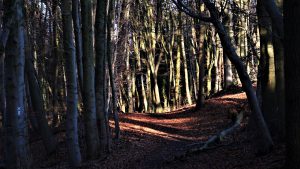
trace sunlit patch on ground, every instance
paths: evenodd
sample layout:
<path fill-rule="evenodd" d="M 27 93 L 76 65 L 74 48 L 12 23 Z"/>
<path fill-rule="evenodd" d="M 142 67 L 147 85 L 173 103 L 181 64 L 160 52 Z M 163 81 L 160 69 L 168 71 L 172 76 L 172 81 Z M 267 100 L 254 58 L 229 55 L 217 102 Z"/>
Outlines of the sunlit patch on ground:
<path fill-rule="evenodd" d="M 183 169 L 198 168 L 204 169 L 217 168 L 241 168 L 246 169 L 265 168 L 269 166 L 280 168 L 284 162 L 284 149 L 283 145 L 276 145 L 275 149 L 272 153 L 262 157 L 255 157 L 253 150 L 253 143 L 248 139 L 247 132 L 244 131 L 250 113 L 247 104 L 245 93 L 232 93 L 232 94 L 217 96 L 206 101 L 206 106 L 199 111 L 194 111 L 194 106 L 184 107 L 170 113 L 152 114 L 141 114 L 137 113 L 129 114 L 120 114 L 121 137 L 119 141 L 112 140 L 112 151 L 107 157 L 103 157 L 94 161 L 85 161 L 85 144 L 83 123 L 80 120 L 79 127 L 80 145 L 84 161 L 81 169 L 87 169 L 105 168 L 112 169 L 123 169 L 168 168 L 172 169 L 177 168 Z M 188 145 L 205 141 L 210 137 L 228 126 L 231 120 L 228 116 L 228 113 L 242 107 L 247 113 L 240 130 L 231 136 L 227 137 L 222 144 L 228 145 L 201 153 L 192 155 L 182 159 L 174 159 L 175 154 L 181 151 Z M 35 168 L 68 168 L 65 139 L 65 132 L 63 130 L 55 135 L 59 141 L 58 150 L 55 154 L 49 156 L 46 154 L 41 141 L 35 141 L 31 145 Z M 113 134 L 114 128 L 114 122 L 110 120 L 111 131 Z"/>

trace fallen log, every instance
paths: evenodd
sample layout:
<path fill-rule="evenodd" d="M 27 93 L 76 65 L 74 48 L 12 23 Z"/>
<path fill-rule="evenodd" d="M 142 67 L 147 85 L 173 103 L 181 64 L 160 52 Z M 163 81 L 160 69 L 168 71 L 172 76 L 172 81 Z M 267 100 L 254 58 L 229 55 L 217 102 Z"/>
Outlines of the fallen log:
<path fill-rule="evenodd" d="M 188 153 L 196 153 L 205 150 L 209 148 L 214 144 L 220 142 L 225 139 L 225 137 L 231 134 L 239 128 L 243 119 L 244 113 L 243 111 L 238 114 L 238 115 L 235 122 L 234 123 L 231 127 L 227 128 L 215 135 L 211 137 L 201 146 L 197 146 L 188 150 Z"/>
<path fill-rule="evenodd" d="M 235 132 L 241 125 L 244 115 L 244 111 L 240 111 L 236 118 L 237 119 L 233 122 L 231 126 L 223 130 L 217 134 L 209 138 L 206 142 L 190 144 L 185 147 L 185 148 L 180 150 L 181 152 L 175 155 L 175 157 L 171 159 L 171 161 L 169 160 L 166 162 L 170 162 L 172 161 L 176 159 L 181 159 L 191 154 L 195 153 L 204 152 L 204 151 L 213 149 L 217 148 L 221 146 L 231 145 L 232 144 L 221 145 L 217 145 L 217 143 L 221 142 L 229 135 Z"/>

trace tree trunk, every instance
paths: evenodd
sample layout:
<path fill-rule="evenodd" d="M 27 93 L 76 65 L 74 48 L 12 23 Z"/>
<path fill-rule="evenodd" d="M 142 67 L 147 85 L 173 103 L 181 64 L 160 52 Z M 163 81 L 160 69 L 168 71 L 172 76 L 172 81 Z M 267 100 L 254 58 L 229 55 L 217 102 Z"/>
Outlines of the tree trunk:
<path fill-rule="evenodd" d="M 113 13 L 112 15 L 114 4 L 115 6 L 114 0 L 110 0 L 109 6 L 109 10 L 107 20 L 107 58 L 109 73 L 111 85 L 112 99 L 112 103 L 113 109 L 112 107 L 113 112 L 112 112 L 114 117 L 115 127 L 115 138 L 119 140 L 120 134 L 119 120 L 118 113 L 119 113 L 117 110 L 117 99 L 116 94 L 115 79 L 113 66 L 112 61 L 112 53 L 111 30 L 113 17 Z M 107 122 L 106 122 L 108 125 L 108 117 L 105 118 L 107 118 Z"/>
<path fill-rule="evenodd" d="M 278 117 L 278 129 L 279 133 L 278 136 L 282 141 L 285 137 L 285 89 L 284 80 L 285 82 L 284 73 L 284 50 L 282 38 L 283 34 L 279 33 L 278 32 L 278 28 L 275 27 L 279 26 L 274 25 L 279 23 L 273 23 L 273 21 L 272 20 L 273 37 L 274 53 L 275 53 L 274 57 L 275 61 L 276 89 L 277 102 L 278 106 L 278 111 L 277 109 L 278 114 L 277 119 Z M 278 22 L 283 24 L 283 17 L 281 16 L 277 19 L 281 19 L 282 20 Z M 283 29 L 283 25 L 280 25 L 281 29 Z M 279 0 L 280 2 L 281 5 L 283 0 Z M 271 13 L 268 10 L 269 14 Z M 282 6 L 278 6 L 281 7 L 282 9 Z M 279 35 L 281 36 L 276 36 Z"/>
<path fill-rule="evenodd" d="M 299 94 L 300 92 L 300 71 L 299 67 L 300 63 L 300 49 L 299 47 L 300 35 L 299 29 L 300 21 L 299 19 L 294 19 L 300 17 L 300 2 L 297 0 L 288 0 L 284 2 L 284 32 L 285 40 L 284 38 L 285 58 L 285 82 L 286 97 L 285 99 L 286 103 L 286 145 L 287 150 L 286 165 L 285 167 L 289 169 L 295 169 L 299 168 L 300 164 L 300 159 L 299 161 L 300 153 L 300 104 Z"/>
<path fill-rule="evenodd" d="M 258 1 L 257 6 L 257 10 L 260 34 L 260 48 L 261 52 L 260 65 L 260 73 L 259 82 L 257 82 L 261 84 L 261 99 L 262 97 L 261 107 L 264 114 L 263 114 L 272 135 L 278 134 L 278 126 L 279 122 L 277 117 L 278 113 L 276 93 L 275 68 L 274 53 L 274 49 L 272 39 L 272 25 L 271 20 L 268 16 L 268 14 L 263 5 L 261 1 Z"/>
<path fill-rule="evenodd" d="M 204 51 L 204 46 L 205 30 L 206 28 L 201 20 L 194 18 L 197 22 L 200 25 L 197 28 L 196 36 L 198 40 L 198 48 L 197 48 L 199 63 L 199 79 L 197 99 L 196 104 L 196 108 L 199 109 L 204 107 L 205 96 L 204 95 L 204 87 L 205 69 L 205 59 L 206 55 Z M 203 4 L 202 2 L 201 4 L 197 4 L 197 8 L 199 9 L 201 8 L 203 11 L 203 8 L 200 7 L 204 5 Z"/>
<path fill-rule="evenodd" d="M 4 116 L 5 149 L 5 158 L 6 168 L 11 169 L 20 168 L 24 168 L 29 169 L 31 164 L 29 152 L 27 124 L 24 99 L 25 97 L 25 91 L 24 87 L 25 83 L 24 76 L 25 56 L 24 45 L 24 16 L 23 11 L 24 5 L 22 1 L 18 0 L 13 0 L 11 1 L 5 1 L 4 6 L 5 12 L 4 25 L 7 25 L 9 18 L 13 18 L 14 22 L 11 27 L 10 33 L 8 37 L 7 45 L 5 49 L 5 72 L 10 72 L 5 74 L 6 100 L 6 110 Z"/>
<path fill-rule="evenodd" d="M 91 0 L 85 0 L 81 2 L 82 25 L 83 43 L 83 81 L 84 79 L 82 94 L 83 92 L 84 113 L 85 125 L 85 129 L 87 149 L 87 155 L 89 159 L 93 159 L 97 158 L 97 154 L 99 146 L 99 139 L 97 126 L 96 111 L 95 87 L 95 79 L 94 56 L 93 41 L 92 18 L 92 4 Z"/>
<path fill-rule="evenodd" d="M 67 103 L 66 126 L 66 139 L 69 159 L 69 163 L 71 167 L 79 167 L 81 162 L 81 156 L 78 137 L 78 124 L 77 120 L 78 116 L 77 106 L 78 102 L 78 90 L 76 77 L 76 56 L 74 42 L 72 21 L 71 10 L 72 0 L 62 0 L 62 8 L 63 30 L 64 45 L 65 65 L 65 69 L 67 88 Z"/>
<path fill-rule="evenodd" d="M 185 83 L 185 87 L 186 97 L 188 105 L 191 105 L 192 103 L 191 94 L 190 94 L 189 77 L 187 64 L 187 60 L 185 48 L 184 33 L 183 35 L 184 29 L 182 27 L 182 19 L 180 16 L 179 20 L 180 18 L 180 28 L 181 26 L 180 44 L 181 54 L 183 59 L 184 73 Z"/>
<path fill-rule="evenodd" d="M 233 81 L 232 75 L 233 77 L 232 68 L 230 61 L 226 55 L 225 51 L 223 54 L 224 72 L 224 89 L 225 89 L 232 85 Z M 226 30 L 229 34 L 231 41 L 233 41 L 234 37 L 234 35 L 232 21 L 233 14 L 231 13 L 234 11 L 229 11 L 228 9 L 228 14 L 224 17 L 223 21 L 223 25 L 224 25 Z"/>
<path fill-rule="evenodd" d="M 106 24 L 105 20 L 106 14 L 106 9 L 107 1 L 105 0 L 98 0 L 97 3 L 95 26 L 95 39 L 96 61 L 96 108 L 97 112 L 98 126 L 100 141 L 100 153 L 103 154 L 107 151 L 108 135 L 110 133 L 107 133 L 108 123 L 106 120 L 105 105 L 105 65 L 106 49 L 105 51 L 106 43 Z"/>
<path fill-rule="evenodd" d="M 83 89 L 83 66 L 82 62 L 83 52 L 83 48 L 82 43 L 83 43 L 82 39 L 81 26 L 81 22 L 79 13 L 79 0 L 72 0 L 72 16 L 74 28 L 75 41 L 76 47 L 76 58 L 77 62 L 78 78 L 80 90 L 82 93 Z M 84 2 L 86 1 L 82 1 L 82 3 Z"/>
<path fill-rule="evenodd" d="M 9 30 L 8 26 L 12 23 L 12 19 L 8 20 L 9 24 L 8 23 L 2 24 L 2 29 L 0 33 L 0 115 L 2 124 L 0 124 L 2 127 L 4 122 L 4 117 L 6 106 L 5 89 L 5 71 L 4 73 L 5 67 L 5 62 L 4 64 L 5 57 L 4 52 L 8 38 L 10 30 Z M 0 133 L 2 136 L 2 130 L 1 128 Z M 3 1 L 1 4 L 2 5 Z M 2 153 L 1 151 L 0 153 Z"/>
<path fill-rule="evenodd" d="M 181 102 L 181 89 L 180 84 L 181 78 L 180 74 L 181 66 L 181 58 L 180 51 L 180 47 L 178 44 L 177 49 L 177 54 L 175 60 L 176 58 L 175 69 L 175 79 L 174 77 L 175 83 L 175 103 L 177 109 L 180 106 Z"/>

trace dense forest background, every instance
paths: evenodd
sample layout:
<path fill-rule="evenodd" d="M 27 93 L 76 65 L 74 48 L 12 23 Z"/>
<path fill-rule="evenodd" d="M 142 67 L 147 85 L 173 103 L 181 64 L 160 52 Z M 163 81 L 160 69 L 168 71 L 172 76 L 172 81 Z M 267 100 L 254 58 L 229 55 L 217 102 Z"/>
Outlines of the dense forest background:
<path fill-rule="evenodd" d="M 0 57 L 0 168 L 31 168 L 34 164 L 34 160 L 30 154 L 34 147 L 31 140 L 42 140 L 47 155 L 55 154 L 63 139 L 67 146 L 66 160 L 72 168 L 80 167 L 83 161 L 93 160 L 109 156 L 113 146 L 119 142 L 122 135 L 123 114 L 142 113 L 154 116 L 167 115 L 171 112 L 186 109 L 195 112 L 204 110 L 209 100 L 242 88 L 246 95 L 248 104 L 240 102 L 233 108 L 226 110 L 231 121 L 230 126 L 212 136 L 199 146 L 187 151 L 187 153 L 203 151 L 220 142 L 244 125 L 247 125 L 247 138 L 254 143 L 253 155 L 262 156 L 272 153 L 277 145 L 286 145 L 286 168 L 297 168 L 300 163 L 300 117 L 299 104 L 300 62 L 298 42 L 300 37 L 298 32 L 300 3 L 296 0 L 285 2 L 279 0 L 103 0 L 0 0 Z M 61 132 L 65 134 L 62 138 L 56 135 Z"/>

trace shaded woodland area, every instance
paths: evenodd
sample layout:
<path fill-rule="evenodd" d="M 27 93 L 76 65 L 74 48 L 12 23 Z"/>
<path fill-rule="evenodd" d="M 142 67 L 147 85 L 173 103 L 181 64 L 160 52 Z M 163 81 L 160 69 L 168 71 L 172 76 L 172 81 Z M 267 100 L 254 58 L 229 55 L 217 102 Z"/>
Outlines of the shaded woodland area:
<path fill-rule="evenodd" d="M 294 0 L 101 0 L 0 0 L 0 168 L 10 169 L 53 168 L 241 168 L 280 168 L 295 169 L 300 168 L 300 67 L 300 31 L 300 1 Z"/>

